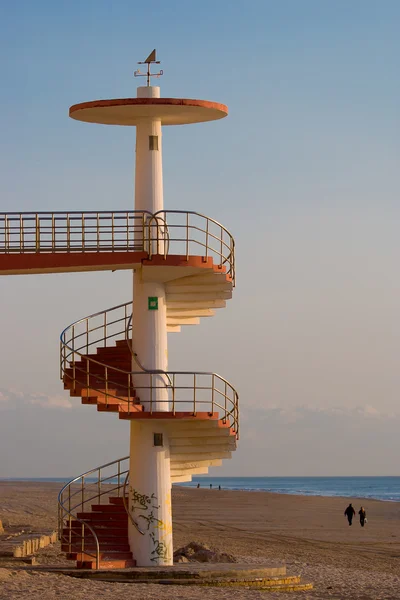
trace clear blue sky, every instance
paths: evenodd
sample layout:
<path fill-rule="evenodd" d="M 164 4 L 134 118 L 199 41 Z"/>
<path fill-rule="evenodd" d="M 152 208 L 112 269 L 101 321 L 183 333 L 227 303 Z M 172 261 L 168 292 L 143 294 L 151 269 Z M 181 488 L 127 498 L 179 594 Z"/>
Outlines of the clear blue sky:
<path fill-rule="evenodd" d="M 400 289 L 399 262 L 399 124 L 400 80 L 398 75 L 400 3 L 393 0 L 319 0 L 179 1 L 127 2 L 51 1 L 3 3 L 0 13 L 0 131 L 0 211 L 133 208 L 134 130 L 88 125 L 67 118 L 70 104 L 102 98 L 135 96 L 137 82 L 132 75 L 138 62 L 156 46 L 165 73 L 160 83 L 163 96 L 194 97 L 227 103 L 230 117 L 220 122 L 165 130 L 163 137 L 165 208 L 198 210 L 220 221 L 233 232 L 237 245 L 237 288 L 228 308 L 199 326 L 170 337 L 170 368 L 217 371 L 240 390 L 244 426 L 241 450 L 221 474 L 346 474 L 340 457 L 310 463 L 309 456 L 318 456 L 324 438 L 335 443 L 343 430 L 342 451 L 355 459 L 345 467 L 360 474 L 396 474 L 399 447 L 390 430 L 399 412 Z M 76 473 L 124 453 L 125 427 L 110 415 L 92 415 L 84 407 L 48 408 L 46 404 L 68 402 L 58 378 L 58 335 L 67 324 L 85 315 L 128 300 L 132 281 L 128 273 L 0 278 L 0 393 L 0 448 L 2 458 L 18 442 L 18 450 L 8 462 L 0 460 L 0 475 Z M 81 419 L 88 419 L 86 443 L 70 451 L 69 464 L 56 462 L 68 449 L 68 432 L 53 440 L 52 464 L 43 441 L 47 429 L 62 421 L 71 428 Z M 268 463 L 274 431 L 263 445 L 271 415 L 280 414 L 275 460 Z M 32 406 L 36 393 L 42 399 L 35 412 L 36 435 L 32 434 L 22 405 Z M 21 417 L 20 441 L 12 432 L 11 419 Z M 112 449 L 97 438 L 97 427 L 113 441 Z M 298 440 L 294 457 L 287 458 L 288 441 Z M 358 435 L 337 422 L 353 423 Z M 318 425 L 304 429 L 306 420 Z"/>

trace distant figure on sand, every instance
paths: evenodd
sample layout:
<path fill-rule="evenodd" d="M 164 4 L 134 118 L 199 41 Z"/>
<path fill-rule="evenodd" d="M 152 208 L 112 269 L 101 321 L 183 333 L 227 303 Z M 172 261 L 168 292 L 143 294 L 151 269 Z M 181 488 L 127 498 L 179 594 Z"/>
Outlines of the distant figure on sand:
<path fill-rule="evenodd" d="M 361 507 L 358 513 L 360 518 L 360 524 L 363 528 L 366 521 L 366 513 L 365 509 L 361 506 Z"/>
<path fill-rule="evenodd" d="M 344 513 L 345 516 L 347 517 L 349 525 L 350 526 L 352 525 L 352 521 L 354 514 L 355 516 L 355 511 L 351 503 L 350 503 L 348 507 L 346 509 Z"/>
<path fill-rule="evenodd" d="M 210 489 L 212 489 L 212 483 L 210 483 Z"/>
<path fill-rule="evenodd" d="M 200 483 L 198 483 L 197 486 L 198 490 L 200 487 Z"/>

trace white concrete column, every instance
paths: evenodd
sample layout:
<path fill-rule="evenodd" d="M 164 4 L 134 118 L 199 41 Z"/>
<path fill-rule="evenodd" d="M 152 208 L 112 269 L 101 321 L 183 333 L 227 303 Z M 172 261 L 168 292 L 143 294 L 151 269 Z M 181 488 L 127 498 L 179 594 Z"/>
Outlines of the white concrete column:
<path fill-rule="evenodd" d="M 130 477 L 129 504 L 131 515 L 145 535 L 139 533 L 133 523 L 129 521 L 129 538 L 131 550 L 139 566 L 173 565 L 170 458 L 168 437 L 161 422 L 150 418 L 131 421 L 130 450 Z M 165 287 L 162 282 L 145 282 L 142 277 L 142 272 L 139 268 L 134 275 L 132 334 L 132 346 L 144 370 L 133 377 L 137 395 L 146 412 L 165 411 L 169 410 L 167 378 L 164 374 L 147 373 L 146 371 L 166 371 L 168 367 L 167 346 L 167 329 Z M 164 220 L 157 221 L 151 218 L 154 213 L 163 209 L 161 122 L 158 118 L 146 119 L 136 127 L 135 210 L 149 211 L 148 224 L 143 238 L 145 249 L 153 254 L 162 254 L 164 250 Z M 138 97 L 160 97 L 159 87 L 138 88 Z M 133 359 L 131 368 L 137 372 L 141 369 Z M 161 434 L 162 440 L 159 446 L 160 436 L 155 441 L 155 434 Z"/>
<path fill-rule="evenodd" d="M 165 291 L 165 287 L 162 283 L 142 281 L 142 273 L 139 269 L 134 275 L 134 295 L 132 329 L 132 348 L 137 355 L 140 363 L 146 370 L 168 370 L 167 323 Z M 134 380 L 137 394 L 145 411 L 169 411 L 169 398 L 168 377 L 163 374 L 144 374 L 134 376 Z M 133 371 L 141 371 L 138 365 L 133 359 L 132 366 Z"/>
<path fill-rule="evenodd" d="M 136 126 L 136 154 L 135 177 L 135 210 L 148 211 L 153 214 L 163 209 L 163 186 L 162 163 L 162 140 L 161 119 L 153 118 L 144 118 L 142 122 Z M 157 219 L 145 219 L 149 226 L 144 236 L 145 249 L 157 254 L 162 254 L 164 250 L 164 240 L 165 228 L 163 224 L 163 214 Z M 138 98 L 160 98 L 160 88 L 155 86 L 138 87 L 137 94 Z"/>
<path fill-rule="evenodd" d="M 149 420 L 131 421 L 130 474 L 129 507 L 132 518 L 143 533 L 142 535 L 130 521 L 129 528 L 129 537 L 130 547 L 138 566 L 162 566 L 173 564 L 172 517 L 171 504 L 171 492 L 170 461 L 167 435 L 163 426 L 157 422 Z"/>
<path fill-rule="evenodd" d="M 160 253 L 164 252 L 163 236 L 164 226 L 151 219 L 151 215 L 163 208 L 162 150 L 161 141 L 161 120 L 156 118 L 145 118 L 136 128 L 135 210 L 149 211 L 150 226 L 145 237 L 148 243 L 150 237 L 153 252 Z M 141 365 L 147 370 L 167 370 L 167 327 L 166 318 L 165 287 L 163 283 L 150 283 L 142 281 L 142 274 L 139 269 L 134 276 L 134 300 L 132 325 L 133 329 L 132 344 Z M 167 379 L 165 375 L 144 375 L 135 378 L 139 397 L 146 410 L 168 410 L 168 390 L 166 386 Z M 160 88 L 155 86 L 138 87 L 137 96 L 141 98 L 160 98 Z M 140 370 L 137 364 L 134 360 L 132 366 L 134 371 Z M 155 136 L 155 140 L 149 139 Z"/>
<path fill-rule="evenodd" d="M 146 118 L 142 120 L 144 121 L 136 126 L 136 157 L 135 180 L 135 210 L 147 210 L 153 213 L 163 209 L 163 187 L 162 164 L 162 141 L 161 120 L 156 118 Z M 138 98 L 160 98 L 160 87 L 150 86 L 148 87 L 138 87 L 137 94 Z"/>

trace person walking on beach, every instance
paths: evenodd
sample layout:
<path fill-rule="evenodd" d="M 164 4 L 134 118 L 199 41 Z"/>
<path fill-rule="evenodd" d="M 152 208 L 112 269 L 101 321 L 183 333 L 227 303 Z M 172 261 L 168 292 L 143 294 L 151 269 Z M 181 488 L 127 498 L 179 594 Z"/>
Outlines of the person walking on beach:
<path fill-rule="evenodd" d="M 360 524 L 363 528 L 366 521 L 366 513 L 365 509 L 361 506 L 361 507 L 358 513 L 360 518 Z"/>
<path fill-rule="evenodd" d="M 352 521 L 354 514 L 355 516 L 355 511 L 351 503 L 350 503 L 348 507 L 346 509 L 344 513 L 344 514 L 347 518 L 350 526 L 352 525 Z"/>

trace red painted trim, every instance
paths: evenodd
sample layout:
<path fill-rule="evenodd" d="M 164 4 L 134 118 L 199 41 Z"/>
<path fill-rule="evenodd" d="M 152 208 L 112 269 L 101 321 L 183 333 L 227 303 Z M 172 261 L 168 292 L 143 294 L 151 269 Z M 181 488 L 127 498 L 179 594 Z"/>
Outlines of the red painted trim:
<path fill-rule="evenodd" d="M 164 412 L 161 411 L 157 412 L 142 412 L 124 413 L 120 413 L 119 418 L 122 419 L 133 419 L 156 420 L 164 420 L 168 419 L 177 420 L 217 420 L 220 418 L 218 412 L 211 413 L 205 412 L 198 412 L 194 416 L 192 412 Z"/>
<path fill-rule="evenodd" d="M 168 98 L 126 98 L 124 99 L 111 99 L 91 101 L 72 105 L 69 110 L 69 114 L 71 117 L 74 112 L 86 109 L 95 108 L 100 108 L 120 106 L 179 106 L 198 107 L 216 110 L 223 112 L 227 115 L 228 113 L 228 107 L 223 104 L 209 101 L 192 99 Z"/>
<path fill-rule="evenodd" d="M 136 265 L 140 265 L 143 259 L 147 258 L 147 253 L 143 252 L 91 252 L 49 253 L 38 252 L 38 253 L 0 254 L 0 274 L 7 275 L 8 273 L 15 274 L 44 273 L 69 272 L 76 272 L 84 270 L 93 270 L 130 268 Z"/>
<path fill-rule="evenodd" d="M 191 267 L 225 273 L 227 268 L 213 264 L 213 259 L 200 256 L 190 256 L 187 260 L 185 256 L 169 255 L 165 258 L 161 255 L 154 255 L 150 260 L 146 252 L 108 252 L 102 251 L 95 252 L 46 253 L 42 252 L 34 253 L 0 254 L 0 275 L 15 274 L 53 273 L 110 270 L 116 270 L 133 268 L 141 264 L 148 267 L 155 266 L 162 266 Z"/>

